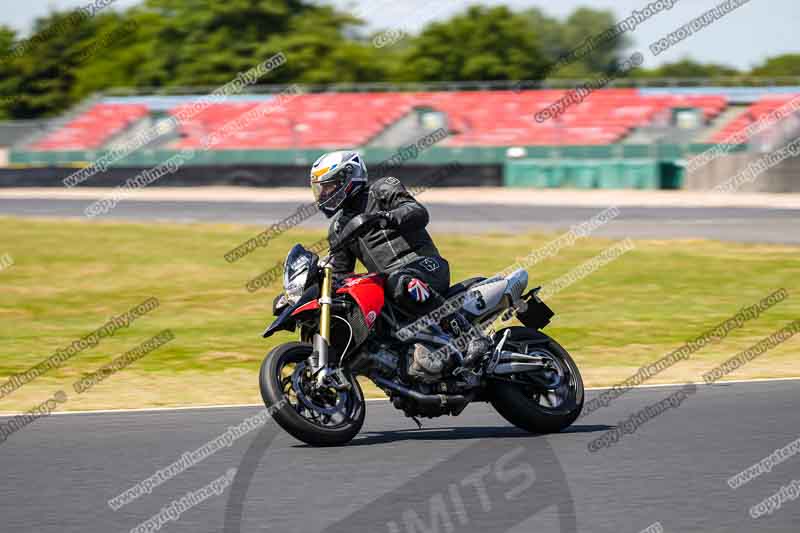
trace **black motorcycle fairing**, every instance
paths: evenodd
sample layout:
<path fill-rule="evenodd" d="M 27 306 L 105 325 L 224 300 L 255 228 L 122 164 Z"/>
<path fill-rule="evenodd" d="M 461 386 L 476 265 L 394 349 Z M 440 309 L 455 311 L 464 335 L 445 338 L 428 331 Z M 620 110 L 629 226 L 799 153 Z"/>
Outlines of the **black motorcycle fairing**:
<path fill-rule="evenodd" d="M 281 330 L 294 331 L 296 327 L 296 321 L 291 315 L 296 309 L 309 302 L 318 299 L 320 290 L 318 285 L 315 284 L 305 290 L 305 291 L 298 301 L 293 305 L 288 305 L 282 310 L 280 314 L 270 326 L 263 332 L 262 337 L 266 338 Z"/>
<path fill-rule="evenodd" d="M 528 344 L 537 345 L 542 345 L 551 342 L 551 338 L 547 335 L 537 330 L 533 331 L 532 328 L 517 326 L 510 326 L 496 331 L 493 337 L 493 341 L 496 345 L 500 341 L 507 330 L 509 330 L 509 340 L 513 342 L 520 335 L 525 335 L 528 339 Z"/>
<path fill-rule="evenodd" d="M 538 297 L 538 293 L 541 287 L 536 287 L 521 297 L 527 304 L 527 309 L 523 312 L 517 312 L 516 315 L 519 321 L 525 326 L 533 329 L 540 330 L 549 324 L 551 319 L 554 315 L 553 311 Z"/>

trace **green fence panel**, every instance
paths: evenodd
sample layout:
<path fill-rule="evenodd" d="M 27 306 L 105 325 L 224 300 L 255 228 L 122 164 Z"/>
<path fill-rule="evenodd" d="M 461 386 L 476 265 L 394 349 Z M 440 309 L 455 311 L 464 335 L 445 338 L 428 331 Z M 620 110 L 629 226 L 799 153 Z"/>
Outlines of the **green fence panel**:
<path fill-rule="evenodd" d="M 563 178 L 583 186 L 592 181 L 596 186 L 605 187 L 615 181 L 601 161 L 616 163 L 621 160 L 629 160 L 640 164 L 641 159 L 668 163 L 689 158 L 716 145 L 705 143 L 697 143 L 688 145 L 667 144 L 655 145 L 628 145 L 624 144 L 589 146 L 533 146 L 521 147 L 525 152 L 524 161 L 554 162 L 582 161 L 596 166 L 593 174 L 587 170 L 570 170 Z M 368 166 L 375 166 L 387 161 L 392 161 L 411 166 L 419 164 L 431 165 L 444 164 L 457 161 L 465 165 L 506 165 L 508 147 L 451 147 L 436 145 L 418 152 L 415 157 L 412 151 L 402 149 L 369 147 L 362 150 Z M 262 150 L 223 150 L 197 151 L 187 165 L 238 165 L 242 164 L 291 165 L 310 165 L 323 153 L 331 149 L 314 149 Z M 107 150 L 89 151 L 46 151 L 10 150 L 9 163 L 17 165 L 46 166 L 70 166 L 83 165 L 97 160 L 106 154 Z M 158 165 L 178 153 L 174 150 L 138 150 L 115 162 L 111 166 L 126 166 L 141 167 Z M 747 149 L 744 145 L 731 146 L 731 154 Z M 638 170 L 616 169 L 624 174 L 630 172 L 635 174 Z M 653 180 L 648 176 L 642 183 L 649 183 Z M 625 178 L 638 183 L 639 179 Z"/>
<path fill-rule="evenodd" d="M 648 189 L 657 189 L 660 185 L 660 178 L 657 165 L 654 161 L 648 160 L 624 160 L 619 163 L 619 171 L 622 178 L 622 186 L 625 188 Z"/>
<path fill-rule="evenodd" d="M 570 161 L 560 165 L 563 170 L 564 176 L 561 185 L 563 187 L 586 189 L 596 188 L 597 172 L 596 166 L 587 164 L 579 161 Z"/>
<path fill-rule="evenodd" d="M 560 174 L 556 175 L 558 170 L 557 166 L 546 162 L 523 160 L 509 161 L 504 168 L 504 185 L 510 187 L 552 188 L 560 186 L 561 178 Z"/>
<path fill-rule="evenodd" d="M 658 189 L 661 185 L 659 162 L 650 159 L 632 160 L 551 160 L 521 159 L 507 161 L 504 167 L 504 186 L 512 187 L 549 188 L 566 187 L 584 189 L 602 188 L 607 189 Z"/>

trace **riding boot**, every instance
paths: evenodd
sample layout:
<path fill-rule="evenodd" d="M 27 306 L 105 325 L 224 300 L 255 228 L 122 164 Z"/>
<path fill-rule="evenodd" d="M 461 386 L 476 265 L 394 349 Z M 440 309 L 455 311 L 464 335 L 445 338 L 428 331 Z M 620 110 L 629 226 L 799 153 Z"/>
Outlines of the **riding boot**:
<path fill-rule="evenodd" d="M 465 318 L 460 312 L 456 312 L 442 320 L 441 326 L 451 337 L 456 344 L 462 346 L 466 343 L 465 349 L 459 350 L 465 355 L 461 366 L 470 367 L 484 355 L 488 353 L 492 346 L 491 340 Z"/>

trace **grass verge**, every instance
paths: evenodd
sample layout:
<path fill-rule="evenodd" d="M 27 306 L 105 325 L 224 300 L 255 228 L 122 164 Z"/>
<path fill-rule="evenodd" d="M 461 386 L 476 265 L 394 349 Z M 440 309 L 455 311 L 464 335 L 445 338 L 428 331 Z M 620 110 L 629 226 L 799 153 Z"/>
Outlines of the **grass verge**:
<path fill-rule="evenodd" d="M 294 338 L 287 332 L 266 340 L 259 335 L 271 320 L 271 301 L 280 289 L 280 282 L 251 294 L 244 283 L 280 261 L 294 242 L 311 244 L 323 233 L 293 229 L 235 263 L 226 262 L 222 255 L 262 229 L 254 226 L 195 224 L 151 224 L 0 218 L 0 255 L 9 254 L 15 263 L 0 271 L 0 383 L 34 365 L 151 296 L 159 299 L 160 307 L 0 400 L 0 412 L 28 410 L 63 389 L 70 397 L 59 409 L 69 410 L 260 402 L 256 370 L 270 347 Z M 701 374 L 800 316 L 800 264 L 797 247 L 684 240 L 676 241 L 636 241 L 634 249 L 552 296 L 548 301 L 558 316 L 546 330 L 572 353 L 582 370 L 587 386 L 611 385 L 630 375 L 779 288 L 787 289 L 790 297 L 716 343 L 707 346 L 649 381 L 653 383 L 701 380 Z M 454 281 L 498 271 L 550 241 L 555 235 L 536 234 L 446 235 L 434 235 L 442 254 L 450 261 Z M 528 269 L 532 285 L 547 285 L 615 243 L 611 239 L 585 239 Z M 73 390 L 72 383 L 165 329 L 170 329 L 176 338 L 80 395 Z M 729 375 L 733 379 L 797 376 L 798 339 L 794 338 Z"/>

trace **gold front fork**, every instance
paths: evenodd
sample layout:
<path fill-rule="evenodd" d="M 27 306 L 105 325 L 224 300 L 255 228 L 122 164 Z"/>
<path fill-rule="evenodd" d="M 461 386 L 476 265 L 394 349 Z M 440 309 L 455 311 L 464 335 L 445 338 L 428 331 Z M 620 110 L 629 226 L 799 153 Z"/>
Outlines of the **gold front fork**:
<path fill-rule="evenodd" d="M 325 265 L 323 269 L 323 279 L 321 293 L 319 300 L 321 312 L 320 317 L 320 335 L 326 342 L 330 343 L 330 329 L 331 315 L 332 293 L 332 265 Z"/>

